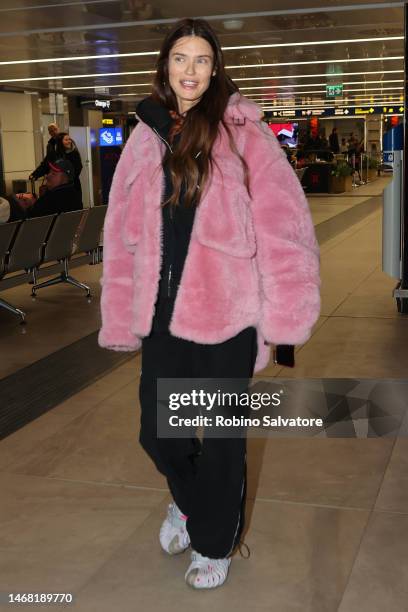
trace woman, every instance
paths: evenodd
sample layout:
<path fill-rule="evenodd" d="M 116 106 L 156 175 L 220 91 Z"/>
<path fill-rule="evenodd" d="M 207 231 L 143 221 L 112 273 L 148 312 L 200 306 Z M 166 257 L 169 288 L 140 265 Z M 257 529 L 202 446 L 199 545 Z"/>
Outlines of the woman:
<path fill-rule="evenodd" d="M 79 176 L 83 167 L 80 154 L 74 142 L 67 132 L 61 132 L 56 135 L 55 159 L 68 159 L 74 168 L 75 175 L 74 176 L 74 187 L 81 195 L 82 200 L 82 190 Z"/>
<path fill-rule="evenodd" d="M 246 489 L 246 439 L 242 438 L 213 438 L 205 432 L 202 445 L 196 437 L 173 439 L 157 436 L 157 380 L 163 378 L 227 378 L 248 380 L 268 364 L 271 344 L 294 344 L 306 342 L 319 313 L 319 254 L 309 210 L 301 187 L 270 129 L 260 121 L 261 112 L 257 105 L 244 99 L 226 74 L 221 47 L 211 27 L 203 20 L 186 19 L 177 23 L 165 39 L 158 60 L 152 95 L 137 106 L 139 122 L 129 139 L 119 161 L 112 184 L 104 234 L 104 266 L 101 297 L 102 325 L 98 340 L 101 346 L 117 350 L 142 349 L 142 371 L 140 385 L 141 423 L 140 442 L 167 479 L 173 499 L 160 531 L 160 546 L 171 555 L 192 547 L 191 562 L 185 575 L 186 583 L 196 588 L 212 588 L 224 583 L 243 529 Z"/>

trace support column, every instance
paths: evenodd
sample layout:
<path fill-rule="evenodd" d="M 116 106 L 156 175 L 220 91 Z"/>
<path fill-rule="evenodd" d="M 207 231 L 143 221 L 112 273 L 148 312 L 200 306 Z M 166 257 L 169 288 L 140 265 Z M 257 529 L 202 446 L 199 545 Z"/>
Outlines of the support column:
<path fill-rule="evenodd" d="M 402 239 L 401 250 L 402 266 L 401 289 L 408 289 L 408 188 L 408 111 L 407 107 L 408 103 L 408 1 L 404 6 L 404 34 L 405 38 L 404 43 L 404 141 L 403 164 L 403 190 L 401 223 L 402 223 Z"/>

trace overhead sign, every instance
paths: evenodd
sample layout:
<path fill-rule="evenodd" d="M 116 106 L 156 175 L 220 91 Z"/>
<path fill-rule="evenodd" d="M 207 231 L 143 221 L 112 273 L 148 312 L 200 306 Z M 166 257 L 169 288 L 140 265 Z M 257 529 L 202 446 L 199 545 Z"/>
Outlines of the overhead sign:
<path fill-rule="evenodd" d="M 317 109 L 313 109 L 301 110 L 301 116 L 321 116 L 325 115 L 326 111 L 330 109 L 319 108 L 315 108 Z"/>
<path fill-rule="evenodd" d="M 110 108 L 110 101 L 108 100 L 100 100 L 96 99 L 95 102 L 95 107 L 103 108 L 108 109 Z"/>
<path fill-rule="evenodd" d="M 399 114 L 404 112 L 404 106 L 402 105 L 395 105 L 391 106 L 383 106 L 382 109 L 383 114 Z"/>
<path fill-rule="evenodd" d="M 111 104 L 111 100 L 101 100 L 95 99 L 97 100 L 81 100 L 80 103 L 81 106 L 86 105 L 91 105 L 96 107 L 97 108 L 105 109 L 109 109 Z"/>
<path fill-rule="evenodd" d="M 343 84 L 337 84 L 335 85 L 326 85 L 326 96 L 329 97 L 339 97 L 343 96 Z"/>
<path fill-rule="evenodd" d="M 284 117 L 305 118 L 309 118 L 314 116 L 318 117 L 345 116 L 370 116 L 376 114 L 394 115 L 404 113 L 404 105 L 395 105 L 393 106 L 367 106 L 355 107 L 308 108 L 292 110 L 287 109 L 265 111 L 265 115 L 267 118 L 272 117 Z"/>
<path fill-rule="evenodd" d="M 358 107 L 354 109 L 354 114 L 357 115 L 366 115 L 373 114 L 375 111 L 374 107 L 370 106 L 372 107 Z"/>
<path fill-rule="evenodd" d="M 102 119 L 102 124 L 105 125 L 112 125 L 114 124 L 114 120 L 110 118 L 106 118 Z"/>
<path fill-rule="evenodd" d="M 271 113 L 273 117 L 295 117 L 296 115 L 296 111 L 294 110 L 281 110 L 277 111 L 274 111 Z"/>
<path fill-rule="evenodd" d="M 103 147 L 110 146 L 117 146 L 123 144 L 123 137 L 122 128 L 104 127 L 105 128 L 100 128 L 99 133 L 99 146 Z"/>

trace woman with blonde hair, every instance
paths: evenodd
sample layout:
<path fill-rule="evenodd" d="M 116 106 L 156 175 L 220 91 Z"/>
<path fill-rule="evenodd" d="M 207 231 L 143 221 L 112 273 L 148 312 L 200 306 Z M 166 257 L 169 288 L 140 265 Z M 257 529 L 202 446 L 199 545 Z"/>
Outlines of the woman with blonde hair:
<path fill-rule="evenodd" d="M 260 107 L 244 98 L 226 73 L 220 43 L 208 23 L 198 18 L 179 21 L 165 38 L 158 59 L 152 94 L 136 108 L 139 122 L 128 141 L 117 166 L 112 185 L 104 233 L 104 263 L 101 300 L 102 326 L 98 339 L 101 346 L 117 350 L 142 349 L 142 370 L 140 384 L 141 425 L 140 442 L 166 479 L 173 498 L 159 533 L 162 549 L 172 556 L 192 547 L 190 562 L 184 580 L 194 588 L 213 588 L 223 584 L 243 530 L 246 492 L 246 437 L 215 437 L 205 430 L 202 443 L 196 437 L 166 438 L 157 435 L 158 411 L 165 409 L 157 400 L 157 381 L 162 378 L 249 379 L 268 364 L 271 345 L 293 345 L 306 342 L 319 315 L 319 253 L 308 205 L 300 185 L 274 135 L 262 121 Z"/>

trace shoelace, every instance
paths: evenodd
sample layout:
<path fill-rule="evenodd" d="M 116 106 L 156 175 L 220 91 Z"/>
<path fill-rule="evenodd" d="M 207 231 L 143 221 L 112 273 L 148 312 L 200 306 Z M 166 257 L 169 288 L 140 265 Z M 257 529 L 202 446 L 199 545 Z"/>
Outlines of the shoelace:
<path fill-rule="evenodd" d="M 251 554 L 249 546 L 244 542 L 242 541 L 241 540 L 238 544 L 238 549 L 241 557 L 248 560 Z M 245 547 L 247 551 L 247 554 L 245 555 L 243 554 L 241 548 L 244 547 Z"/>

